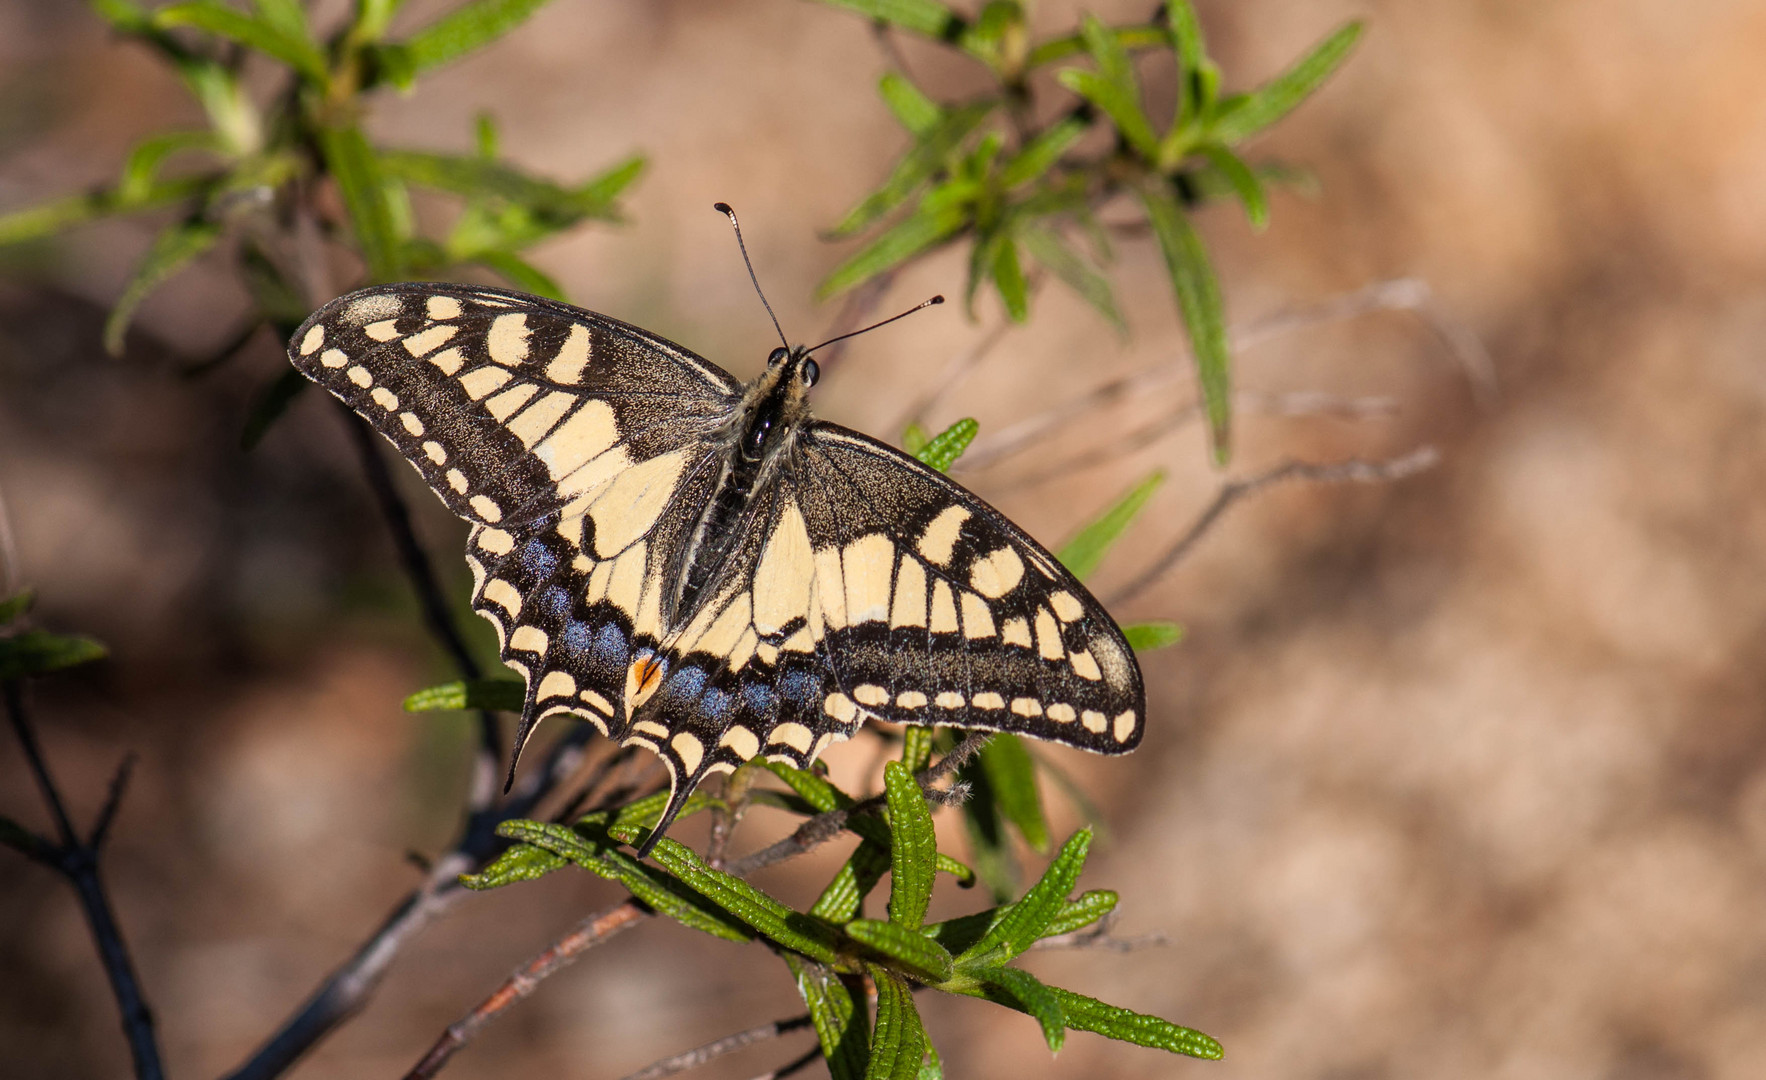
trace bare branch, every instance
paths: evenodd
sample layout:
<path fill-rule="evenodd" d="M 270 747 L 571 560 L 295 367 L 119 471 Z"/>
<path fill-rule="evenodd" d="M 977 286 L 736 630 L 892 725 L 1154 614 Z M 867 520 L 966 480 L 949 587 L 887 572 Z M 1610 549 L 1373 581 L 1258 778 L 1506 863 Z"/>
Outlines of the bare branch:
<path fill-rule="evenodd" d="M 545 978 L 572 962 L 588 950 L 653 915 L 650 909 L 634 898 L 587 917 L 569 933 L 530 960 L 462 1019 L 449 1026 L 441 1037 L 406 1076 L 405 1080 L 425 1080 L 436 1075 L 455 1053 L 469 1043 L 481 1029 L 515 1003 L 531 995 Z"/>
<path fill-rule="evenodd" d="M 627 1076 L 622 1080 L 657 1080 L 704 1065 L 715 1059 L 755 1044 L 777 1038 L 785 1034 L 811 1027 L 811 1018 L 806 1014 L 742 1031 L 659 1061 Z"/>
<path fill-rule="evenodd" d="M 1244 497 L 1262 489 L 1283 482 L 1301 480 L 1319 483 L 1383 483 L 1398 480 L 1432 468 L 1441 457 L 1433 446 L 1424 446 L 1399 458 L 1376 462 L 1355 459 L 1332 463 L 1289 461 L 1254 476 L 1222 485 L 1214 499 L 1184 534 L 1139 575 L 1113 593 L 1105 602 L 1112 606 L 1123 603 L 1149 586 L 1184 558 L 1230 506 Z"/>
<path fill-rule="evenodd" d="M 124 757 L 112 778 L 107 798 L 96 820 L 86 845 L 96 852 L 102 848 L 120 806 L 138 756 L 131 752 Z"/>
<path fill-rule="evenodd" d="M 1115 937 L 1111 932 L 1115 922 L 1115 914 L 1106 915 L 1095 924 L 1070 933 L 1041 939 L 1030 946 L 1030 951 L 1045 950 L 1100 950 L 1127 953 L 1150 947 L 1162 947 L 1171 944 L 1170 938 L 1162 932 L 1153 932 L 1128 938 Z"/>
<path fill-rule="evenodd" d="M 778 1068 L 756 1076 L 753 1080 L 782 1080 L 799 1072 L 821 1058 L 821 1048 L 818 1044 L 800 1056 Z"/>
<path fill-rule="evenodd" d="M 121 770 L 91 843 L 82 843 L 72 827 L 25 704 L 22 683 L 6 680 L 2 688 L 8 718 L 62 837 L 59 845 L 19 828 L 20 837 L 6 830 L 5 842 L 58 871 L 74 886 L 117 1002 L 137 1080 L 163 1080 L 164 1074 L 152 1017 L 103 881 L 98 861 L 98 846 L 104 827 L 115 814 L 114 802 L 121 797 L 120 782 L 128 767 Z"/>
<path fill-rule="evenodd" d="M 993 486 L 995 491 L 1010 491 L 1045 483 L 1076 471 L 1096 467 L 1132 454 L 1162 439 L 1201 417 L 1204 413 L 1199 402 L 1189 401 L 1164 416 L 1132 430 L 1104 445 L 1090 448 L 1047 467 Z M 1345 397 L 1309 391 L 1282 394 L 1244 393 L 1234 394 L 1234 413 L 1250 412 L 1285 417 L 1316 416 L 1337 416 L 1353 420 L 1394 415 L 1398 409 L 1396 400 L 1388 397 Z"/>

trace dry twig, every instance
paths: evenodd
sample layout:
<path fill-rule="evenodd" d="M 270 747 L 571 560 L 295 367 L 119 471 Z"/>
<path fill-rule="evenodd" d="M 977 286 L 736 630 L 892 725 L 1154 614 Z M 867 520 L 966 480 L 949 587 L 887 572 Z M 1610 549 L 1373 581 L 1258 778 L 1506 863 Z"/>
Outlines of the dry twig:
<path fill-rule="evenodd" d="M 758 1043 L 777 1038 L 785 1034 L 810 1027 L 811 1019 L 807 1014 L 760 1026 L 736 1033 L 659 1061 L 627 1076 L 622 1080 L 657 1080 L 704 1065 L 717 1058 Z"/>

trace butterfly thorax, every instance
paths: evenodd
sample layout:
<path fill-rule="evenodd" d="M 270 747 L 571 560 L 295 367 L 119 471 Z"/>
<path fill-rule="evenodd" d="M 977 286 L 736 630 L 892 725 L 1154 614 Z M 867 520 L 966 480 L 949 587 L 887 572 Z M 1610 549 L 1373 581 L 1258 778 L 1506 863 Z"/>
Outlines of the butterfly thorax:
<path fill-rule="evenodd" d="M 685 547 L 667 618 L 672 629 L 690 622 L 701 601 L 716 582 L 725 563 L 747 533 L 761 524 L 752 519 L 765 508 L 757 506 L 753 497 L 791 452 L 799 430 L 811 416 L 806 395 L 814 376 L 805 378 L 813 363 L 801 346 L 788 350 L 775 350 L 767 370 L 746 385 L 740 403 L 718 437 L 730 446 L 712 496 L 696 524 Z"/>

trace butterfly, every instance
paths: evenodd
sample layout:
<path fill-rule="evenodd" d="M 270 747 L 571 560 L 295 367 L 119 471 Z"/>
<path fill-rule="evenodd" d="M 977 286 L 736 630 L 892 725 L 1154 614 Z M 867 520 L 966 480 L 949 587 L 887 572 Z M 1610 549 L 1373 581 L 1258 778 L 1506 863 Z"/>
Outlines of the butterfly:
<path fill-rule="evenodd" d="M 411 282 L 366 288 L 330 301 L 296 329 L 288 350 L 293 366 L 358 412 L 408 459 L 449 509 L 471 524 L 466 558 L 474 577 L 472 606 L 496 628 L 502 661 L 526 678 L 526 694 L 509 775 L 539 721 L 558 714 L 584 718 L 612 740 L 653 750 L 668 767 L 672 796 L 646 851 L 703 779 L 762 755 L 805 769 L 829 744 L 852 737 L 867 719 L 1016 733 L 1110 755 L 1134 749 L 1144 733 L 1144 689 L 1133 652 L 1104 608 L 1037 542 L 974 494 L 895 447 L 812 416 L 806 396 L 820 373 L 809 348 L 773 348 L 764 371 L 746 384 L 680 346 L 616 319 L 527 294 L 462 285 Z"/>

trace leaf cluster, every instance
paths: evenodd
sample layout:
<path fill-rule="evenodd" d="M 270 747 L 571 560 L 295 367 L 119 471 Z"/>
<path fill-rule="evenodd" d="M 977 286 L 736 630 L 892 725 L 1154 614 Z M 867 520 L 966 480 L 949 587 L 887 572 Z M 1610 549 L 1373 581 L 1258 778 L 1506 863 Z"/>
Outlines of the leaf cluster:
<path fill-rule="evenodd" d="M 327 258 L 306 237 L 353 251 L 365 283 L 454 275 L 471 266 L 485 269 L 523 290 L 562 299 L 559 285 L 525 258 L 530 247 L 586 220 L 619 221 L 618 198 L 645 168 L 642 156 L 628 157 L 585 181 L 563 184 L 530 174 L 500 156 L 495 125 L 481 116 L 472 153 L 456 154 L 383 147 L 371 140 L 362 123 L 375 94 L 388 88 L 409 93 L 423 75 L 492 43 L 533 14 L 546 0 L 473 0 L 402 36 L 390 30 L 402 0 L 356 0 L 346 18 L 330 29 L 315 27 L 302 0 L 185 0 L 152 10 L 132 0 L 90 0 L 91 6 L 115 33 L 146 48 L 174 69 L 204 112 L 206 128 L 155 133 L 133 147 L 114 182 L 97 189 L 0 214 L 0 245 L 33 241 L 103 217 L 157 211 L 171 213 L 115 303 L 105 326 L 106 348 L 120 354 L 128 325 L 142 302 L 174 275 L 211 250 L 230 248 L 256 301 L 253 326 L 268 325 L 284 337 L 326 296 L 308 295 Z M 307 383 L 290 369 L 265 390 L 248 427 L 248 445 Z M 419 193 L 439 195 L 460 205 L 449 227 L 436 236 L 419 229 L 412 198 Z M 281 88 L 262 102 L 248 92 L 248 68 L 272 68 Z M 251 73 L 250 86 L 277 81 Z"/>
<path fill-rule="evenodd" d="M 962 101 L 936 102 L 899 70 L 883 75 L 878 92 L 912 141 L 887 178 L 831 229 L 834 238 L 869 233 L 869 243 L 831 272 L 819 287 L 825 296 L 851 289 L 935 248 L 966 241 L 970 245 L 966 294 L 969 307 L 984 284 L 996 290 L 1010 319 L 1023 323 L 1030 313 L 1033 266 L 1065 283 L 1121 331 L 1125 325 L 1104 268 L 1111 258 L 1110 231 L 1150 231 L 1158 243 L 1189 341 L 1218 460 L 1226 460 L 1230 430 L 1230 354 L 1219 286 L 1205 247 L 1190 221 L 1191 210 L 1220 195 L 1238 198 L 1256 229 L 1269 219 L 1267 183 L 1294 175 L 1278 166 L 1253 167 L 1240 155 L 1240 145 L 1281 119 L 1320 86 L 1350 53 L 1362 29 L 1357 21 L 1343 25 L 1277 76 L 1247 92 L 1221 93 L 1221 69 L 1210 57 L 1190 0 L 1171 0 L 1150 23 L 1115 27 L 1088 15 L 1074 33 L 1035 41 L 1021 0 L 990 0 L 971 18 L 936 0 L 821 0 L 870 18 L 880 27 L 927 38 L 983 66 L 994 82 L 988 91 Z M 1175 101 L 1165 116 L 1154 116 L 1141 85 L 1140 67 L 1157 62 L 1174 69 Z M 1117 215 L 1106 229 L 1098 211 L 1120 200 L 1137 221 Z"/>

